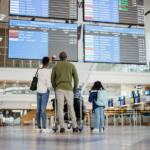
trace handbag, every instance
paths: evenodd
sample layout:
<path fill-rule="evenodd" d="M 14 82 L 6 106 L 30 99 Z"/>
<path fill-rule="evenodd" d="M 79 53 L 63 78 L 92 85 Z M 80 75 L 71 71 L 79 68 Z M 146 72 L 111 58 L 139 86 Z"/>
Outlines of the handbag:
<path fill-rule="evenodd" d="M 33 78 L 31 85 L 30 90 L 34 91 L 37 90 L 38 76 L 38 70 L 40 69 L 37 69 L 35 76 Z"/>

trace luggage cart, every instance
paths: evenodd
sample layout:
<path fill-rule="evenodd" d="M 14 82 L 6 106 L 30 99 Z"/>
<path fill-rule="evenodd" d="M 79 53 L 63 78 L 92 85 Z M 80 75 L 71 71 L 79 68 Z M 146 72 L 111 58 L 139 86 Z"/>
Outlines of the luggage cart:
<path fill-rule="evenodd" d="M 79 95 L 80 105 L 80 118 L 78 119 L 77 117 L 77 121 L 78 129 L 81 133 L 83 129 L 82 113 L 83 112 L 82 107 L 82 103 L 81 90 L 82 90 L 81 87 L 77 90 L 79 91 L 75 91 L 74 94 L 74 95 L 78 93 L 79 93 L 80 97 Z M 56 104 L 57 106 L 56 97 L 56 92 L 55 95 L 55 124 L 53 128 L 54 132 L 57 132 L 59 124 L 59 119 L 57 113 L 58 115 L 57 110 Z M 65 120 L 65 122 L 67 125 L 67 129 L 71 129 L 72 125 L 72 122 L 70 118 L 69 111 L 69 109 L 67 113 L 68 113 L 68 120 Z"/>

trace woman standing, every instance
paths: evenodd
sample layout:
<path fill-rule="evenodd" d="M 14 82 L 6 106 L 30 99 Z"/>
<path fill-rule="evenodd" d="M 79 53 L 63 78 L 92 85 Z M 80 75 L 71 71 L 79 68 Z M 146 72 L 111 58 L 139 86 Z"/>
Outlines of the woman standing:
<path fill-rule="evenodd" d="M 104 117 L 103 110 L 105 106 L 99 106 L 95 103 L 97 100 L 97 96 L 98 92 L 90 92 L 89 101 L 90 102 L 94 103 L 93 104 L 93 110 L 95 111 L 96 117 L 96 127 L 93 131 L 92 129 L 92 132 L 99 132 L 99 126 L 100 124 L 101 131 L 103 134 L 104 121 Z M 97 83 L 96 81 L 91 89 L 92 90 L 104 90 L 104 89 L 100 81 L 97 81 Z"/>
<path fill-rule="evenodd" d="M 37 93 L 37 110 L 36 115 L 38 127 L 37 131 L 38 133 L 43 132 L 51 132 L 51 130 L 46 128 L 46 113 L 47 101 L 48 103 L 50 89 L 52 89 L 52 88 L 50 80 L 50 72 L 47 68 L 49 64 L 49 61 L 53 60 L 52 59 L 52 57 L 49 59 L 49 57 L 44 57 L 42 61 L 43 66 L 41 67 L 43 68 L 39 68 L 38 72 L 38 76 Z M 42 129 L 41 126 L 41 121 L 40 117 L 42 117 Z"/>

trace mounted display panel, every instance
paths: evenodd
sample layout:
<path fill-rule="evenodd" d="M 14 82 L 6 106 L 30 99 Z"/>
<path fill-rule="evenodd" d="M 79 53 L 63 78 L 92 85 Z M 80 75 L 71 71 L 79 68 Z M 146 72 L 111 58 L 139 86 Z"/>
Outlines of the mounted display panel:
<path fill-rule="evenodd" d="M 89 62 L 110 63 L 117 63 L 130 64 L 134 64 L 145 65 L 146 63 L 146 56 L 145 35 L 145 29 L 129 28 L 114 27 L 104 26 L 99 26 L 85 25 L 84 28 L 84 56 L 85 62 Z"/>
<path fill-rule="evenodd" d="M 10 4 L 9 15 L 25 16 L 36 17 L 50 18 L 63 19 L 77 20 L 78 18 L 78 11 L 77 0 L 10 0 Z"/>
<path fill-rule="evenodd" d="M 9 39 L 8 54 L 8 58 L 15 59 L 35 59 L 40 60 L 45 56 L 49 56 L 56 55 L 56 60 L 59 60 L 59 53 L 63 51 L 67 53 L 67 60 L 70 61 L 78 61 L 78 31 L 78 25 L 76 24 L 61 23 L 49 22 L 32 21 L 18 20 L 9 20 Z"/>
<path fill-rule="evenodd" d="M 103 22 L 118 23 L 123 24 L 140 25 L 144 25 L 145 19 L 144 4 L 144 0 L 84 0 L 84 20 L 87 21 Z"/>
<path fill-rule="evenodd" d="M 120 96 L 120 101 L 121 105 L 125 105 L 125 97 L 123 95 L 121 98 Z"/>
<path fill-rule="evenodd" d="M 108 102 L 108 107 L 113 107 L 113 99 L 109 99 Z"/>

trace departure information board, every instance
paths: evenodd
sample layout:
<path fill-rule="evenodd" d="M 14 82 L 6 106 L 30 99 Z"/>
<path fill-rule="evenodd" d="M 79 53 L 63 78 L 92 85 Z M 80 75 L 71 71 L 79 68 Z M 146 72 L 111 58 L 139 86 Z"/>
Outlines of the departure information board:
<path fill-rule="evenodd" d="M 9 20 L 9 43 L 8 54 L 8 58 L 15 59 L 37 59 L 41 60 L 44 56 L 49 56 L 56 55 L 56 60 L 59 60 L 59 53 L 63 51 L 67 53 L 67 60 L 70 61 L 78 61 L 78 48 L 77 33 L 78 25 L 76 24 L 59 23 L 49 22 L 32 21 L 18 20 Z"/>
<path fill-rule="evenodd" d="M 84 42 L 85 58 L 85 62 L 96 62 L 115 63 L 136 64 L 146 65 L 146 57 L 145 36 L 145 29 L 129 28 L 114 27 L 104 26 L 99 26 L 85 25 L 84 28 Z"/>
<path fill-rule="evenodd" d="M 118 23 L 129 24 L 140 25 L 144 25 L 145 20 L 144 7 L 144 0 L 84 0 L 84 20 L 87 21 L 94 21 L 103 22 Z"/>
<path fill-rule="evenodd" d="M 78 18 L 78 13 L 77 0 L 10 0 L 10 10 L 9 14 L 11 15 L 24 16 L 38 17 L 53 18 L 59 18 L 77 20 Z"/>

